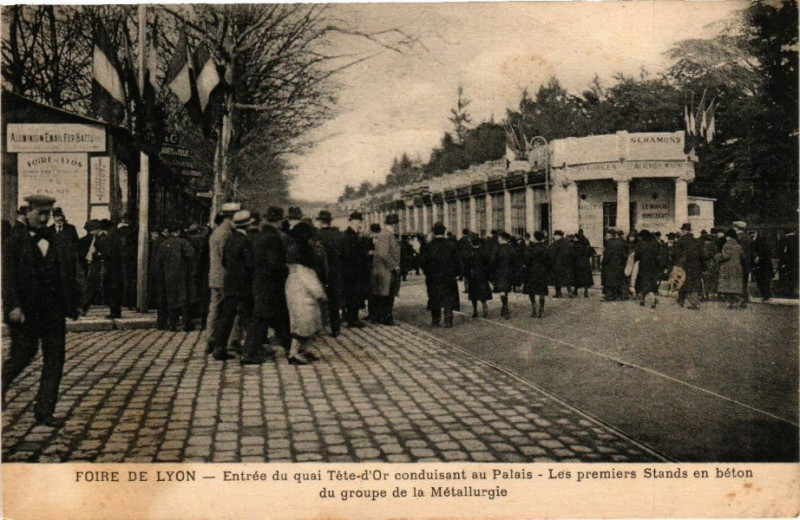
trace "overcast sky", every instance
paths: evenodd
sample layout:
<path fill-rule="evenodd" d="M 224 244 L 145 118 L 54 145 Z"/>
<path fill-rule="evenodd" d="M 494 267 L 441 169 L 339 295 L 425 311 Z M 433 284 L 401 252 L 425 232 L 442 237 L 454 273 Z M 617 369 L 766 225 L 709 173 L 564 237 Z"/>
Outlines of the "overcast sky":
<path fill-rule="evenodd" d="M 383 181 L 394 158 L 406 152 L 427 162 L 431 149 L 437 146 L 444 131 L 450 130 L 449 111 L 455 104 L 459 84 L 472 102 L 468 109 L 475 124 L 493 117 L 502 122 L 507 108 L 515 108 L 525 87 L 532 93 L 551 76 L 556 76 L 569 91 L 580 93 L 596 73 L 607 86 L 616 71 L 637 75 L 642 67 L 655 74 L 670 66 L 664 55 L 674 42 L 685 39 L 711 36 L 715 31 L 706 26 L 724 19 L 746 4 L 736 1 L 662 1 L 627 2 L 575 2 L 400 4 L 335 5 L 335 13 L 367 31 L 395 26 L 421 37 L 428 51 L 421 49 L 402 54 L 385 52 L 342 73 L 337 116 L 312 134 L 313 139 L 325 139 L 307 154 L 292 161 L 296 168 L 290 194 L 298 198 L 335 202 L 347 184 L 356 185 L 367 179 L 374 184 Z M 352 39 L 336 40 L 336 51 L 372 52 L 378 48 Z"/>

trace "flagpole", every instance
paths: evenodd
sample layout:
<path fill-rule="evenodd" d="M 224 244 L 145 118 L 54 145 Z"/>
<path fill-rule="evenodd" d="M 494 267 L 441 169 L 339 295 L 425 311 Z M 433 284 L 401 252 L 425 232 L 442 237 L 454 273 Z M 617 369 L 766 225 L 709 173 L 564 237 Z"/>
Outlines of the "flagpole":
<path fill-rule="evenodd" d="M 137 279 L 137 312 L 148 312 L 147 301 L 149 241 L 149 158 L 146 152 L 140 149 L 140 160 L 138 194 L 138 256 Z M 138 78 L 139 92 L 143 95 L 145 84 L 145 57 L 147 53 L 146 26 L 146 6 L 141 3 L 138 7 L 139 28 L 139 41 Z"/>

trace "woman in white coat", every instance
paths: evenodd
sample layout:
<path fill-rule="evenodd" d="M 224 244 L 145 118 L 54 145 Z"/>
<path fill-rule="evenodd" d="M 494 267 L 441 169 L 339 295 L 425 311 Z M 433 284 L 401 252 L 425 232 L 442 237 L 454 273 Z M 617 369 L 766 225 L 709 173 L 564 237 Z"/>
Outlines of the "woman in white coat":
<path fill-rule="evenodd" d="M 301 221 L 289 230 L 289 242 L 287 246 L 287 260 L 289 272 L 285 287 L 292 339 L 288 357 L 289 363 L 295 365 L 309 365 L 309 358 L 315 357 L 310 352 L 304 351 L 308 341 L 322 330 L 323 324 L 320 302 L 326 301 L 326 293 L 314 269 L 314 257 L 313 250 L 309 242 L 315 236 L 315 228 Z"/>

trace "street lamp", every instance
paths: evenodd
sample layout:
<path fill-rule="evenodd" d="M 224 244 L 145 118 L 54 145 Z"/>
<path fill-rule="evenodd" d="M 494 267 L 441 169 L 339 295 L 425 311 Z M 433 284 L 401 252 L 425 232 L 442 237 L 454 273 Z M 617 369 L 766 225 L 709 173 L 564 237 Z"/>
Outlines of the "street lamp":
<path fill-rule="evenodd" d="M 534 136 L 530 141 L 529 145 L 532 151 L 534 141 L 538 139 L 542 142 L 545 149 L 545 195 L 548 206 L 548 242 L 552 240 L 552 213 L 553 211 L 550 190 L 550 171 L 549 148 L 548 141 L 542 136 Z"/>

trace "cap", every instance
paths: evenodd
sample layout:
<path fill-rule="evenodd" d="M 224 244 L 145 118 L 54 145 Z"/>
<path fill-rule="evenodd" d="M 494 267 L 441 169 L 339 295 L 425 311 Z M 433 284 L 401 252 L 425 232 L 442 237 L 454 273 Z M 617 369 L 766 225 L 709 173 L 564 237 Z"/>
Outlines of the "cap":
<path fill-rule="evenodd" d="M 385 218 L 385 224 L 390 225 L 398 224 L 399 222 L 399 218 L 397 214 L 391 213 L 392 214 L 387 214 Z"/>
<path fill-rule="evenodd" d="M 735 228 L 741 229 L 745 229 L 747 226 L 746 222 L 742 221 L 737 221 L 732 223 Z"/>
<path fill-rule="evenodd" d="M 376 233 L 381 231 L 381 229 L 380 225 L 376 223 L 372 223 L 370 226 L 370 232 L 372 232 Z"/>
<path fill-rule="evenodd" d="M 284 215 L 283 209 L 279 207 L 273 206 L 269 206 L 266 213 L 266 218 L 268 222 L 276 222 L 282 220 Z"/>
<path fill-rule="evenodd" d="M 685 223 L 680 227 L 681 231 L 691 231 L 692 229 L 692 228 L 690 223 Z"/>
<path fill-rule="evenodd" d="M 363 217 L 362 213 L 358 211 L 355 211 L 350 214 L 349 219 L 350 221 L 355 220 L 362 221 Z"/>
<path fill-rule="evenodd" d="M 87 232 L 90 232 L 96 230 L 100 228 L 100 224 L 99 220 L 95 219 L 91 219 L 85 223 L 84 228 Z"/>
<path fill-rule="evenodd" d="M 229 216 L 241 210 L 241 204 L 234 202 L 226 202 L 221 205 L 220 209 L 220 213 L 224 215 Z"/>
<path fill-rule="evenodd" d="M 446 232 L 446 228 L 443 223 L 437 222 L 432 226 L 432 231 L 434 235 L 442 235 Z"/>
<path fill-rule="evenodd" d="M 288 208 L 288 219 L 293 220 L 301 220 L 303 217 L 302 211 L 299 207 L 293 206 Z"/>
<path fill-rule="evenodd" d="M 253 222 L 251 214 L 248 210 L 240 210 L 235 213 L 233 217 L 233 222 L 234 226 L 238 227 L 242 227 L 247 226 Z"/>
<path fill-rule="evenodd" d="M 52 197 L 45 195 L 37 194 L 35 195 L 31 195 L 24 198 L 30 207 L 52 207 L 56 201 L 56 199 Z"/>
<path fill-rule="evenodd" d="M 332 221 L 332 217 L 330 212 L 325 210 L 321 210 L 318 214 L 316 218 L 316 220 L 329 223 Z"/>
<path fill-rule="evenodd" d="M 553 234 L 555 236 L 564 236 L 564 232 L 561 230 L 555 230 Z"/>

